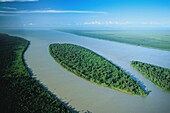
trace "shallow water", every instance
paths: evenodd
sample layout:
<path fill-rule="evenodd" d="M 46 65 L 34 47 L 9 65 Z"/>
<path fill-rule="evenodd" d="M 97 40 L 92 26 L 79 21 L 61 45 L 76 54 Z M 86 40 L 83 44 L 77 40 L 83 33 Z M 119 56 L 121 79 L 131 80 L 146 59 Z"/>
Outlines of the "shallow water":
<path fill-rule="evenodd" d="M 39 80 L 60 98 L 64 101 L 68 103 L 73 107 L 82 112 L 89 111 L 97 113 L 161 113 L 169 113 L 170 109 L 170 94 L 163 91 L 158 88 L 146 79 L 140 74 L 130 66 L 130 60 L 137 60 L 148 63 L 168 68 L 170 69 L 170 51 L 166 51 L 147 48 L 136 46 L 101 40 L 78 36 L 66 33 L 59 32 L 54 30 L 13 30 L 11 31 L 0 31 L 8 33 L 12 35 L 20 36 L 27 39 L 31 41 L 31 44 L 25 54 L 25 58 L 28 65 L 32 70 Z M 52 43 L 56 43 L 71 43 L 83 46 L 90 49 L 99 54 L 103 56 L 115 64 L 122 68 L 128 73 L 142 82 L 145 87 L 146 85 L 146 90 L 151 90 L 150 94 L 146 97 L 135 96 L 126 94 L 107 88 L 94 84 L 80 78 L 69 72 L 54 61 L 54 60 L 50 55 L 48 51 L 48 46 Z"/>

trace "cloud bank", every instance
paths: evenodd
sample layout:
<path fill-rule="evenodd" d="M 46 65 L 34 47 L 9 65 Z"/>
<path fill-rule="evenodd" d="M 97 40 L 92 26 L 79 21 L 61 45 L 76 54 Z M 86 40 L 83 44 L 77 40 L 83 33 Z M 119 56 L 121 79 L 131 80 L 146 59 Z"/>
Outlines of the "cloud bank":
<path fill-rule="evenodd" d="M 139 22 L 127 21 L 102 21 L 97 20 L 93 21 L 87 21 L 80 24 L 78 25 L 125 25 L 123 26 L 130 25 L 163 25 L 168 24 L 168 22 L 164 23 L 162 23 L 154 21 L 142 22 L 144 21 Z"/>
<path fill-rule="evenodd" d="M 129 21 L 125 21 L 121 22 L 117 21 L 88 21 L 90 22 L 85 22 L 82 24 L 87 25 L 126 25 L 131 24 Z"/>
<path fill-rule="evenodd" d="M 2 7 L 3 9 L 12 10 L 16 10 L 18 8 L 8 7 Z"/>
<path fill-rule="evenodd" d="M 22 14 L 37 13 L 73 13 L 88 14 L 107 14 L 107 12 L 93 11 L 88 11 L 74 10 L 21 10 L 19 11 L 0 11 L 0 13 L 13 14 Z"/>

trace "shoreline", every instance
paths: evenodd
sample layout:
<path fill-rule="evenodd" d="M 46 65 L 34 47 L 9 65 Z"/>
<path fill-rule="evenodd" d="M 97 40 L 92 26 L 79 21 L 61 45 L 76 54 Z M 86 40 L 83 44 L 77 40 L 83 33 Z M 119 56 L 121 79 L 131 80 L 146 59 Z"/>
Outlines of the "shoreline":
<path fill-rule="evenodd" d="M 57 63 L 60 65 L 69 72 L 73 73 L 74 75 L 81 78 L 82 79 L 87 81 L 91 83 L 97 84 L 97 85 L 112 89 L 112 90 L 116 90 L 126 94 L 132 95 L 136 95 L 144 97 L 149 95 L 148 94 L 145 89 L 142 88 L 140 84 L 138 84 L 139 80 L 137 81 L 132 78 L 131 75 L 127 74 L 126 72 L 122 70 L 122 68 L 118 66 L 102 56 L 91 50 L 82 46 L 73 45 L 79 47 L 80 47 L 89 51 L 99 57 L 103 59 L 104 60 L 105 60 L 111 64 L 117 69 L 122 72 L 126 74 L 125 75 L 130 77 L 132 80 L 133 81 L 134 81 L 145 94 L 136 94 L 133 92 L 129 92 L 125 90 L 119 88 L 113 87 L 98 83 L 99 82 L 95 82 L 90 79 L 91 80 L 88 80 L 82 77 L 70 70 L 72 68 L 67 67 L 67 64 L 66 67 L 62 65 L 60 61 L 57 60 L 59 59 L 54 58 L 57 56 L 54 56 L 50 47 L 50 45 L 61 44 L 69 44 L 67 43 L 53 43 L 49 45 L 49 52 L 51 56 L 56 62 Z"/>
<path fill-rule="evenodd" d="M 25 57 L 25 53 L 31 44 L 31 41 L 28 41 L 28 43 L 26 47 L 22 53 L 22 59 L 23 63 L 31 78 L 36 80 L 37 83 L 42 87 L 43 87 L 44 91 L 45 91 L 55 99 L 58 101 L 65 107 L 69 110 L 74 113 L 78 113 L 78 112 L 75 108 L 70 105 L 68 105 L 70 104 L 63 101 L 58 97 L 55 95 L 57 94 L 55 94 L 51 91 L 49 90 L 47 86 L 46 86 L 39 80 L 37 80 L 36 74 L 35 76 L 31 69 L 26 62 Z M 23 39 L 25 39 L 24 37 Z"/>
<path fill-rule="evenodd" d="M 113 40 L 109 39 L 99 38 L 91 36 L 86 35 L 88 36 L 84 35 L 82 35 L 69 32 L 60 30 L 57 30 L 57 31 L 65 33 L 67 33 L 78 36 L 86 37 L 94 39 L 103 40 L 107 41 L 120 43 L 134 46 L 140 47 L 153 49 L 157 50 L 168 51 L 169 53 L 170 49 L 170 48 L 168 49 L 159 48 L 150 46 L 145 45 L 147 46 L 139 44 L 135 44 L 121 41 Z"/>
<path fill-rule="evenodd" d="M 158 50 L 148 49 L 140 47 L 132 46 L 126 44 L 122 44 L 114 42 L 82 37 L 77 36 L 52 30 L 48 30 L 44 31 L 40 30 L 34 31 L 30 30 L 26 31 L 24 29 L 24 34 L 20 31 L 13 31 L 8 33 L 13 34 L 16 36 L 25 37 L 32 42 L 31 45 L 25 55 L 26 62 L 32 70 L 36 75 L 37 79 L 40 80 L 46 86 L 62 100 L 70 105 L 74 107 L 81 112 L 90 111 L 96 113 L 101 113 L 105 112 L 112 113 L 113 111 L 118 112 L 125 113 L 129 112 L 148 113 L 153 112 L 157 113 L 161 112 L 168 113 L 169 109 L 169 101 L 166 101 L 170 98 L 168 94 L 163 92 L 149 82 L 144 78 L 136 71 L 129 65 L 127 65 L 131 59 L 140 60 L 144 61 L 165 67 L 169 67 L 169 63 L 165 62 L 170 58 L 164 57 L 170 55 L 169 52 Z M 148 89 L 153 91 L 147 97 L 143 97 L 128 95 L 112 89 L 103 87 L 93 83 L 90 83 L 76 76 L 64 69 L 57 63 L 55 61 L 50 55 L 48 51 L 48 45 L 52 43 L 57 43 L 55 42 L 62 43 L 68 43 L 77 44 L 84 47 L 88 48 L 99 54 L 103 56 L 111 61 L 115 61 L 115 64 L 119 64 L 118 66 L 122 67 L 126 72 L 137 78 L 144 84 L 146 85 Z M 157 109 L 161 107 L 156 101 L 161 101 L 164 105 L 164 109 Z M 148 106 L 153 106 L 152 109 L 149 109 Z M 152 59 L 150 59 L 150 55 L 152 55 Z"/>
<path fill-rule="evenodd" d="M 0 105 L 0 111 L 3 112 L 15 112 L 13 113 L 22 112 L 36 112 L 38 111 L 42 113 L 51 112 L 53 113 L 56 112 L 73 113 L 71 112 L 77 113 L 78 111 L 70 105 L 64 101 L 63 101 L 53 93 L 41 82 L 34 77 L 32 76 L 34 75 L 28 66 L 25 59 L 25 53 L 29 47 L 30 43 L 27 39 L 17 36 L 10 35 L 6 33 L 2 34 L 0 32 L 0 41 L 1 47 L 0 49 L 1 53 L 0 58 L 1 60 L 0 65 L 1 69 L 0 74 L 3 74 L 0 76 L 1 86 L 2 84 L 0 100 L 2 101 Z"/>
<path fill-rule="evenodd" d="M 153 69 L 158 68 L 160 68 L 170 70 L 170 69 L 161 67 L 154 65 L 142 62 L 143 61 L 134 61 L 132 60 L 130 65 L 137 71 L 140 73 L 147 79 L 152 83 L 162 90 L 163 91 L 170 94 L 170 89 L 163 88 L 166 86 L 164 84 L 160 84 L 165 86 L 164 87 L 157 84 L 157 83 L 150 79 L 152 78 L 148 77 L 148 74 L 145 74 L 147 73 L 141 70 L 138 69 L 143 69 L 139 67 L 135 64 L 132 63 L 135 62 L 150 65 L 148 66 L 152 66 L 149 68 L 155 68 Z M 154 76 L 154 75 L 149 75 L 155 77 L 154 79 L 157 79 L 155 80 L 159 79 Z M 162 75 L 162 76 L 166 76 L 164 75 L 166 74 Z M 166 80 L 161 80 L 164 81 Z"/>

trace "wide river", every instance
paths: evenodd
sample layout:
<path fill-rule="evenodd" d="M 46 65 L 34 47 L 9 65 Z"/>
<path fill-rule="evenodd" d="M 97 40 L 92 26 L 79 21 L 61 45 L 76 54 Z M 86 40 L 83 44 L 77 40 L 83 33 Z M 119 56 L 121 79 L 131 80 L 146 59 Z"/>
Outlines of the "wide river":
<path fill-rule="evenodd" d="M 78 36 L 53 30 L 7 30 L 5 31 L 1 30 L 1 32 L 7 33 L 11 35 L 19 36 L 25 38 L 31 42 L 31 44 L 26 52 L 24 56 L 27 64 L 31 68 L 33 72 L 39 80 L 61 99 L 76 109 L 81 112 L 86 112 L 88 111 L 96 113 L 170 113 L 170 94 L 165 92 L 158 88 L 140 74 L 130 66 L 130 60 L 137 60 L 148 63 L 168 68 L 170 69 L 170 51 L 166 51 L 147 48 L 114 42 L 107 41 L 89 38 L 88 37 Z M 151 91 L 147 97 L 135 96 L 126 94 L 104 87 L 95 84 L 82 79 L 69 72 L 58 64 L 54 60 L 49 54 L 48 47 L 50 43 L 70 43 L 80 45 L 90 49 L 106 58 L 123 69 L 128 73 L 134 78 L 136 78 L 145 89 Z"/>

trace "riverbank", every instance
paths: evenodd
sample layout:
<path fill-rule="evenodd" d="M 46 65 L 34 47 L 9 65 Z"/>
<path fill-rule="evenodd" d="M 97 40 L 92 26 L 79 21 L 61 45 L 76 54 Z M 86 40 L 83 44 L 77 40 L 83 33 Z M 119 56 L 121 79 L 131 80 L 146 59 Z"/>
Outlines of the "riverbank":
<path fill-rule="evenodd" d="M 156 31 L 150 30 L 149 31 L 143 30 L 144 31 L 137 30 L 133 30 L 129 31 L 125 30 L 76 30 L 62 29 L 58 31 L 74 34 L 80 36 L 84 36 L 92 38 L 101 39 L 103 40 L 114 41 L 122 43 L 145 47 L 158 49 L 170 51 L 170 40 L 169 36 L 170 36 L 168 29 L 166 32 L 164 30 L 163 33 L 157 30 Z M 158 35 L 153 35 L 156 34 Z"/>
<path fill-rule="evenodd" d="M 170 93 L 170 69 L 165 68 L 153 65 L 150 64 L 137 61 L 132 61 L 131 63 L 131 67 L 132 66 L 137 70 L 145 77 L 151 81 L 152 83 L 156 85 L 163 90 Z"/>
<path fill-rule="evenodd" d="M 25 62 L 24 61 L 24 54 L 28 48 L 30 42 L 24 39 L 17 37 L 10 36 L 5 34 L 0 34 L 0 53 L 1 51 L 0 60 L 0 69 L 1 67 L 0 75 L 1 73 L 0 80 L 1 87 L 0 92 L 0 101 L 1 99 L 0 107 L 0 111 L 6 113 L 8 112 L 13 113 L 23 112 L 26 113 L 35 113 L 37 112 L 46 113 L 48 112 L 55 113 L 59 112 L 68 113 L 76 111 L 72 108 L 68 106 L 59 99 L 53 94 L 37 80 L 36 79 L 31 77 Z"/>
<path fill-rule="evenodd" d="M 36 76 L 37 80 L 39 80 L 51 91 L 55 94 L 63 101 L 74 107 L 82 113 L 89 111 L 96 113 L 112 113 L 114 112 L 119 113 L 156 113 L 161 113 L 159 112 L 169 113 L 170 109 L 169 104 L 170 95 L 157 87 L 144 77 L 129 64 L 131 60 L 145 61 L 145 62 L 164 67 L 170 68 L 170 52 L 166 51 L 159 50 L 130 45 L 114 42 L 85 37 L 78 36 L 71 34 L 60 32 L 53 30 L 23 30 L 9 30 L 5 32 L 12 35 L 17 36 L 23 37 L 31 41 L 31 44 L 26 52 L 25 51 L 24 57 L 26 62 Z M 48 48 L 51 43 L 70 43 L 82 46 L 87 48 L 93 51 L 107 59 L 111 62 L 113 62 L 118 66 L 122 68 L 127 73 L 141 82 L 146 90 L 151 91 L 147 97 L 144 97 L 128 95 L 112 89 L 104 87 L 98 85 L 84 80 L 80 78 L 69 72 L 57 63 L 54 60 L 49 53 L 49 48 Z"/>

